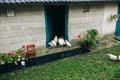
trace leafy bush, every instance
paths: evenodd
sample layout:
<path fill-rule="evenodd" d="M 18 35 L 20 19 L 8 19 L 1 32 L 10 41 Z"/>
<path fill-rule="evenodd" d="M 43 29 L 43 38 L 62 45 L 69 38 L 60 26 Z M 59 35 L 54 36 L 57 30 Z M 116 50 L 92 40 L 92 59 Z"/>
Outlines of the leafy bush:
<path fill-rule="evenodd" d="M 86 38 L 89 39 L 95 39 L 98 34 L 98 33 L 97 29 L 89 29 L 91 30 L 87 30 L 87 33 Z"/>
<path fill-rule="evenodd" d="M 95 29 L 89 29 L 91 30 L 87 30 L 87 34 L 86 35 L 83 39 L 82 42 L 82 46 L 89 49 L 92 49 L 97 47 L 97 41 L 96 36 L 98 35 L 98 31 Z"/>
<path fill-rule="evenodd" d="M 6 54 L 6 62 L 8 63 L 13 61 L 13 57 Z"/>
<path fill-rule="evenodd" d="M 0 62 L 7 62 L 7 57 L 6 53 L 0 53 Z"/>
<path fill-rule="evenodd" d="M 89 42 L 89 47 L 93 48 L 97 47 L 97 44 L 95 39 L 91 39 Z"/>

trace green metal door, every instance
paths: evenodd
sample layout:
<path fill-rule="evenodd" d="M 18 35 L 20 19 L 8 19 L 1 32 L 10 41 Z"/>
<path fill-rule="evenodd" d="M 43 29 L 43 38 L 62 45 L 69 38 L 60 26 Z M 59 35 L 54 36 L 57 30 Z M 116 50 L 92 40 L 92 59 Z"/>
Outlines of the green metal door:
<path fill-rule="evenodd" d="M 68 6 L 65 6 L 65 39 L 68 40 Z"/>
<path fill-rule="evenodd" d="M 48 47 L 48 44 L 54 37 L 56 34 L 58 37 L 62 37 L 67 40 L 68 40 L 68 10 L 67 6 L 63 5 L 45 5 L 45 16 L 46 30 L 46 47 Z"/>
<path fill-rule="evenodd" d="M 46 45 L 48 48 L 48 43 L 52 40 L 53 32 L 53 28 L 52 30 L 53 25 L 52 22 L 53 24 L 52 19 L 52 15 L 51 17 L 52 12 L 50 11 L 50 7 L 49 6 L 45 6 L 45 16 L 46 30 Z"/>

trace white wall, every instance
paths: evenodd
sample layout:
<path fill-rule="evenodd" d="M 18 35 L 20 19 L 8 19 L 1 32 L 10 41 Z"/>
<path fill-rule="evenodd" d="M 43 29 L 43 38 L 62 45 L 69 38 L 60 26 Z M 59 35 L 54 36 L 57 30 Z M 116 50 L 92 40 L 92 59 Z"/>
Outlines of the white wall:
<path fill-rule="evenodd" d="M 106 3 L 104 8 L 104 12 L 103 25 L 102 33 L 105 34 L 107 34 L 115 32 L 116 26 L 116 21 L 112 21 L 110 18 L 110 16 L 114 14 L 118 14 L 118 4 L 116 3 Z"/>
<path fill-rule="evenodd" d="M 33 4 L 35 5 L 19 5 L 12 7 L 15 8 L 15 17 L 6 17 L 5 9 L 1 8 L 0 9 L 0 52 L 10 51 L 13 50 L 18 49 L 23 45 L 25 45 L 33 43 L 37 46 L 45 46 L 46 37 L 45 28 L 45 20 L 44 9 L 44 5 L 42 4 L 37 5 Z M 118 4 L 114 3 L 105 3 L 107 4 L 99 3 L 90 3 L 92 4 L 86 3 L 81 3 L 77 4 L 71 3 L 70 5 L 69 3 L 68 28 L 68 32 L 69 40 L 77 39 L 77 36 L 80 32 L 83 36 L 88 28 L 89 29 L 94 28 L 98 30 L 100 34 L 106 34 L 111 33 L 115 31 L 116 23 L 117 22 L 112 22 L 110 19 L 110 15 L 112 14 L 116 14 L 118 10 Z M 84 6 L 87 5 L 90 7 L 89 12 L 83 13 L 83 6 Z"/>
<path fill-rule="evenodd" d="M 96 3 L 92 4 L 86 3 L 82 3 L 84 4 L 70 4 L 69 7 L 69 25 L 68 23 L 69 28 L 68 33 L 69 31 L 68 35 L 69 33 L 69 40 L 77 39 L 77 36 L 80 32 L 83 35 L 85 35 L 86 30 L 89 29 L 93 28 L 98 30 L 101 37 L 106 34 L 112 33 L 115 32 L 116 24 L 116 22 L 111 20 L 110 18 L 111 14 L 117 14 L 118 12 L 118 3 Z M 90 7 L 89 10 L 89 12 L 87 12 L 83 13 L 83 6 L 85 6 L 86 5 Z"/>
<path fill-rule="evenodd" d="M 30 4 L 28 5 L 19 5 L 13 6 L 15 10 L 15 16 L 13 17 L 6 17 L 5 9 L 1 9 L 0 12 L 0 52 L 12 51 L 17 49 L 21 48 L 22 45 L 33 44 L 37 45 L 35 46 L 40 46 L 45 45 L 46 38 L 45 31 L 45 23 L 44 10 L 44 6 L 40 4 L 38 5 Z M 6 9 L 8 8 L 7 6 Z M 10 6 L 9 8 L 11 8 Z"/>
<path fill-rule="evenodd" d="M 68 32 L 69 36 L 69 40 L 77 39 L 77 35 L 80 33 L 83 35 L 85 35 L 86 30 L 89 29 L 93 28 L 98 30 L 101 35 L 102 31 L 103 24 L 104 10 L 104 4 L 100 3 L 88 4 L 83 3 L 85 4 L 70 4 L 69 7 L 69 26 L 68 24 L 69 28 L 69 32 L 68 30 L 69 34 Z M 89 12 L 85 12 L 84 14 L 83 10 L 83 6 L 85 6 L 85 5 L 89 6 Z"/>

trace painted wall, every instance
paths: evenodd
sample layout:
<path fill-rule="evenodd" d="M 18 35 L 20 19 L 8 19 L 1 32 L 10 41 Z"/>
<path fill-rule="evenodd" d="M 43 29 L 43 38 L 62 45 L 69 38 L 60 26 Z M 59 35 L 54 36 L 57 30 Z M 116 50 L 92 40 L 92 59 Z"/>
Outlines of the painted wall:
<path fill-rule="evenodd" d="M 5 52 L 18 49 L 23 45 L 25 45 L 33 43 L 38 47 L 39 46 L 45 46 L 46 39 L 45 26 L 45 20 L 44 9 L 44 5 L 42 4 L 31 4 L 27 5 L 23 4 L 25 5 L 17 5 L 10 7 L 9 6 L 2 8 L 1 6 L 0 11 L 0 52 Z M 117 22 L 112 22 L 110 19 L 110 15 L 118 12 L 118 4 L 114 3 L 105 3 L 107 4 L 99 3 L 90 3 L 72 4 L 72 3 L 68 5 L 69 10 L 68 11 L 68 30 L 69 40 L 77 39 L 77 35 L 80 33 L 84 36 L 87 29 L 95 28 L 100 31 L 99 32 L 101 35 L 111 33 L 115 31 L 116 23 Z M 5 9 L 9 9 L 7 8 L 11 8 L 15 9 L 15 16 L 13 17 L 7 17 L 6 14 Z M 83 6 L 84 6 L 87 5 L 89 6 L 89 11 L 87 12 L 83 12 Z"/>
<path fill-rule="evenodd" d="M 44 21 L 45 23 L 44 12 L 44 6 L 40 4 L 41 5 L 18 5 L 14 6 L 15 12 L 15 16 L 13 17 L 7 17 L 6 14 L 5 9 L 0 9 L 0 52 L 4 52 L 14 50 L 21 48 L 22 45 L 32 44 L 33 42 L 36 46 L 40 46 L 44 44 L 45 44 L 46 35 L 45 34 L 45 25 Z M 10 9 L 13 7 L 9 6 Z M 8 9 L 8 7 L 5 8 Z"/>
<path fill-rule="evenodd" d="M 70 4 L 69 7 L 69 34 L 68 32 L 69 36 L 69 40 L 77 39 L 77 36 L 80 32 L 83 35 L 85 35 L 85 31 L 88 29 L 94 28 L 98 30 L 100 34 L 100 36 L 104 34 L 106 34 L 111 33 L 115 31 L 116 23 L 117 22 L 112 22 L 110 19 L 111 14 L 117 13 L 118 9 L 118 4 L 114 3 L 95 3 L 91 4 L 93 3 L 89 4 L 91 3 L 87 4 L 85 3 L 83 4 Z M 83 12 L 83 6 L 89 6 L 89 12 Z"/>
<path fill-rule="evenodd" d="M 112 21 L 110 18 L 111 15 L 119 13 L 118 12 L 118 4 L 116 3 L 110 3 L 112 4 L 108 3 L 110 4 L 106 3 L 104 6 L 104 12 L 103 25 L 102 33 L 104 34 L 108 34 L 114 32 L 115 32 L 116 26 L 116 21 Z"/>

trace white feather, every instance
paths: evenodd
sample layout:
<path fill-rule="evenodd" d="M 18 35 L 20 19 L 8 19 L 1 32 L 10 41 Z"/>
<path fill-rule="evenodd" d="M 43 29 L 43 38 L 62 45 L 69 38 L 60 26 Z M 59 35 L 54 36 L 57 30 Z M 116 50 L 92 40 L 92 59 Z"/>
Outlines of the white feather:
<path fill-rule="evenodd" d="M 56 43 L 53 39 L 52 41 L 48 43 L 51 47 L 55 47 L 56 45 Z"/>
<path fill-rule="evenodd" d="M 57 44 L 58 39 L 57 35 L 55 35 L 54 40 Z"/>
<path fill-rule="evenodd" d="M 61 38 L 59 38 L 58 41 L 59 45 L 62 46 L 63 46 L 63 43 Z"/>
<path fill-rule="evenodd" d="M 53 47 L 54 46 L 52 42 L 50 42 L 48 43 L 50 47 Z"/>
<path fill-rule="evenodd" d="M 54 47 L 56 47 L 56 41 L 52 40 L 51 42 L 53 43 Z"/>
<path fill-rule="evenodd" d="M 112 60 L 117 60 L 117 56 L 116 56 L 112 54 L 108 54 L 109 58 Z"/>
<path fill-rule="evenodd" d="M 63 45 L 67 45 L 66 44 L 63 38 L 61 38 L 61 40 L 63 44 Z"/>
<path fill-rule="evenodd" d="M 67 46 L 70 47 L 71 47 L 71 45 L 66 39 L 65 41 Z"/>

